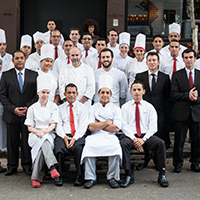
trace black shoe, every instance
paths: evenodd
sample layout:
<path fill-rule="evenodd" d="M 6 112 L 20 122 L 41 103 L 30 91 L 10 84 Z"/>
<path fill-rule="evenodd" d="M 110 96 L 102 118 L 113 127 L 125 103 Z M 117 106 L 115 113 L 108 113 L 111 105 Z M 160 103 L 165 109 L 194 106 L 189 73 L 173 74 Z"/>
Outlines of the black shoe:
<path fill-rule="evenodd" d="M 117 182 L 114 178 L 110 178 L 112 179 L 108 180 L 108 184 L 109 184 L 111 188 L 119 188 L 119 184 Z"/>
<path fill-rule="evenodd" d="M 191 170 L 192 170 L 196 172 L 200 172 L 200 169 L 199 164 L 193 164 L 192 162 L 191 166 Z"/>
<path fill-rule="evenodd" d="M 122 184 L 121 182 L 120 187 L 121 187 L 125 188 L 130 186 L 130 185 L 134 183 L 134 179 L 132 177 L 128 176 L 126 176 L 124 180 L 123 178 Z"/>
<path fill-rule="evenodd" d="M 96 184 L 96 180 L 91 180 L 87 181 L 84 185 L 84 188 L 89 189 Z"/>
<path fill-rule="evenodd" d="M 14 175 L 13 174 L 17 173 L 17 169 L 11 169 L 13 170 L 9 169 L 4 173 L 6 176 Z"/>
<path fill-rule="evenodd" d="M 83 176 L 77 176 L 77 177 L 74 183 L 74 186 L 82 186 L 84 182 L 83 178 L 81 177 Z"/>
<path fill-rule="evenodd" d="M 146 167 L 147 167 L 148 164 L 144 163 L 145 164 L 138 164 L 136 167 L 137 170 L 141 170 Z"/>
<path fill-rule="evenodd" d="M 55 185 L 58 186 L 62 186 L 63 185 L 63 181 L 61 177 L 60 176 L 54 179 L 55 181 Z"/>
<path fill-rule="evenodd" d="M 2 167 L 1 165 L 0 168 L 0 173 L 2 173 L 6 172 L 7 169 Z"/>
<path fill-rule="evenodd" d="M 161 187 L 168 187 L 169 184 L 167 179 L 165 175 L 159 175 L 158 178 L 158 183 L 159 183 Z"/>
<path fill-rule="evenodd" d="M 29 168 L 24 168 L 23 171 L 25 173 L 28 175 L 31 175 L 32 174 L 32 170 Z"/>
<path fill-rule="evenodd" d="M 104 170 L 105 169 L 105 165 L 103 164 L 98 164 L 96 168 L 98 169 L 96 170 Z"/>
<path fill-rule="evenodd" d="M 182 166 L 180 165 L 176 165 L 174 168 L 174 172 L 176 173 L 180 173 L 181 171 Z"/>

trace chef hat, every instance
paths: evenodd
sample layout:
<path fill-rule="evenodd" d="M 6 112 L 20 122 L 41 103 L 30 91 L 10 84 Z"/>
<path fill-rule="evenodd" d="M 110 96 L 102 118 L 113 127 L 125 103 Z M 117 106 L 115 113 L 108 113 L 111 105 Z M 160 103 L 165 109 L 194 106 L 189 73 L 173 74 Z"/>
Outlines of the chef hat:
<path fill-rule="evenodd" d="M 37 32 L 33 34 L 34 43 L 38 42 L 36 41 L 39 40 L 43 40 L 45 43 L 45 38 L 43 33 L 38 31 Z"/>
<path fill-rule="evenodd" d="M 109 88 L 111 91 L 111 93 L 113 88 L 112 87 L 113 79 L 110 75 L 106 74 L 103 74 L 99 76 L 99 90 L 104 87 Z"/>
<path fill-rule="evenodd" d="M 138 48 L 142 48 L 145 52 L 146 39 L 146 35 L 139 33 L 136 37 L 134 48 L 134 50 Z"/>
<path fill-rule="evenodd" d="M 50 58 L 54 59 L 54 46 L 51 44 L 44 44 L 41 48 L 41 57 L 40 62 L 44 59 Z"/>
<path fill-rule="evenodd" d="M 119 47 L 121 44 L 125 44 L 129 46 L 130 46 L 130 34 L 131 33 L 123 32 L 119 34 Z"/>
<path fill-rule="evenodd" d="M 0 29 L 0 42 L 6 43 L 6 38 L 5 31 L 2 29 Z"/>
<path fill-rule="evenodd" d="M 37 78 L 37 92 L 41 92 L 39 91 L 46 89 L 51 90 L 51 84 L 48 82 L 50 81 L 48 77 L 50 77 L 46 75 L 48 74 L 40 74 Z"/>
<path fill-rule="evenodd" d="M 179 36 L 181 33 L 181 26 L 180 25 L 176 23 L 173 23 L 169 25 L 169 34 L 173 32 L 176 32 Z"/>
<path fill-rule="evenodd" d="M 27 45 L 25 46 L 30 46 L 32 49 L 32 37 L 30 35 L 26 34 L 27 35 L 23 35 L 21 38 L 20 50 L 23 46 Z"/>

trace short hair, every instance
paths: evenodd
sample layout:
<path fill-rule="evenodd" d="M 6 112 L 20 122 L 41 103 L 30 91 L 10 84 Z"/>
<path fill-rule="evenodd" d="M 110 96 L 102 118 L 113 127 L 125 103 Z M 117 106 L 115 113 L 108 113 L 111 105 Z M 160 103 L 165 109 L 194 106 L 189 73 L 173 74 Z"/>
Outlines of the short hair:
<path fill-rule="evenodd" d="M 51 19 L 47 21 L 47 25 L 50 21 L 53 21 L 56 25 L 55 20 Z"/>
<path fill-rule="evenodd" d="M 159 62 L 159 54 L 158 56 L 157 52 L 149 52 L 147 55 L 146 60 L 148 57 L 149 56 L 155 56 L 153 55 L 157 56 Z"/>
<path fill-rule="evenodd" d="M 110 88 L 108 88 L 111 94 L 112 94 L 112 92 Z M 102 88 L 100 88 L 98 92 L 99 93 L 100 93 Z"/>
<path fill-rule="evenodd" d="M 52 36 L 52 32 L 59 31 L 61 35 L 61 32 L 57 29 L 55 29 L 50 32 L 50 36 Z"/>
<path fill-rule="evenodd" d="M 89 35 L 93 38 L 92 36 L 93 35 L 88 32 L 85 32 L 82 34 L 82 39 L 83 37 L 83 36 L 88 35 Z"/>
<path fill-rule="evenodd" d="M 197 56 L 197 55 L 196 51 L 190 48 L 185 49 L 182 53 L 182 58 L 184 58 L 184 53 L 188 53 L 193 52 L 195 59 Z"/>
<path fill-rule="evenodd" d="M 108 36 L 109 35 L 111 31 L 113 31 L 117 33 L 117 35 L 119 35 L 117 30 L 112 28 L 112 29 L 111 28 L 108 32 Z"/>
<path fill-rule="evenodd" d="M 73 27 L 69 30 L 69 34 L 71 34 L 71 31 L 78 31 L 79 35 L 81 35 L 80 32 L 80 30 L 78 28 L 74 27 Z"/>
<path fill-rule="evenodd" d="M 12 56 L 14 59 L 15 53 L 19 52 L 22 53 L 23 53 L 24 57 L 26 57 L 25 53 L 24 52 L 20 50 L 17 50 L 13 52 Z"/>
<path fill-rule="evenodd" d="M 68 39 L 65 40 L 63 44 L 63 46 L 65 42 L 68 41 L 72 42 L 74 46 L 74 44 L 72 40 L 68 38 Z"/>
<path fill-rule="evenodd" d="M 180 42 L 178 40 L 174 39 L 172 41 L 171 39 L 170 45 L 171 43 L 172 42 L 178 42 L 180 45 Z"/>
<path fill-rule="evenodd" d="M 131 89 L 132 91 L 132 86 L 135 84 L 141 84 L 143 89 L 145 89 L 145 86 L 143 82 L 139 80 L 136 79 L 131 85 Z"/>
<path fill-rule="evenodd" d="M 153 42 L 155 39 L 155 38 L 159 37 L 160 38 L 163 40 L 163 36 L 157 34 L 157 36 L 156 34 L 153 38 Z"/>
<path fill-rule="evenodd" d="M 98 38 L 96 42 L 97 43 L 99 41 L 104 41 L 106 45 L 106 41 L 105 38 Z"/>
<path fill-rule="evenodd" d="M 76 85 L 72 83 L 70 83 L 66 85 L 65 88 L 65 92 L 66 92 L 68 87 L 75 87 L 77 92 L 78 92 L 78 89 Z"/>
<path fill-rule="evenodd" d="M 108 50 L 111 54 L 112 59 L 114 56 L 113 51 L 107 48 L 103 49 L 102 49 L 99 56 L 100 56 L 101 59 L 101 56 L 102 52 L 107 52 Z"/>

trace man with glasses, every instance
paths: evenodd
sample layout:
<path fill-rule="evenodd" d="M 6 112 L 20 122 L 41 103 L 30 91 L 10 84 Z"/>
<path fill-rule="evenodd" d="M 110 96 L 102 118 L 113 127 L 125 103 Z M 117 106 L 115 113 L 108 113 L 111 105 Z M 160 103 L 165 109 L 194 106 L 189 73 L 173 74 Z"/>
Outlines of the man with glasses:
<path fill-rule="evenodd" d="M 73 42 L 75 46 L 81 49 L 83 48 L 83 45 L 80 43 L 79 42 L 80 36 L 81 38 L 80 30 L 79 29 L 75 27 L 76 28 L 71 28 L 70 31 L 69 37 Z"/>

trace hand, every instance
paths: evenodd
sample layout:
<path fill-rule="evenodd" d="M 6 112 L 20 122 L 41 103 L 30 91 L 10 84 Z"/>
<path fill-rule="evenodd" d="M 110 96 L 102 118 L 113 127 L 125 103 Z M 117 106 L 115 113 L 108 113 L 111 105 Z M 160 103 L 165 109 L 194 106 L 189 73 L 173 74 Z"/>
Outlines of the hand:
<path fill-rule="evenodd" d="M 133 141 L 133 143 L 135 147 L 138 151 L 139 148 L 140 150 L 142 146 L 143 149 L 142 145 L 144 144 L 144 140 L 141 138 L 135 138 Z"/>
<path fill-rule="evenodd" d="M 16 107 L 14 111 L 14 114 L 20 117 L 27 115 L 26 114 L 24 108 L 25 107 Z"/>
<path fill-rule="evenodd" d="M 107 119 L 108 125 L 112 125 L 113 124 L 113 120 L 108 120 Z"/>
<path fill-rule="evenodd" d="M 63 138 L 66 146 L 68 149 L 69 143 L 69 138 L 70 137 L 66 136 Z"/>
<path fill-rule="evenodd" d="M 198 91 L 194 89 L 197 89 L 195 87 L 191 89 L 189 93 L 189 99 L 192 101 L 197 101 L 198 93 Z"/>
<path fill-rule="evenodd" d="M 48 129 L 49 128 L 45 128 L 40 131 L 42 131 L 46 134 L 49 132 Z"/>
<path fill-rule="evenodd" d="M 70 144 L 69 142 L 68 149 L 72 148 L 76 140 L 73 138 L 69 138 Z"/>
<path fill-rule="evenodd" d="M 38 131 L 36 134 L 36 136 L 39 138 L 41 138 L 46 134 L 42 131 Z"/>

